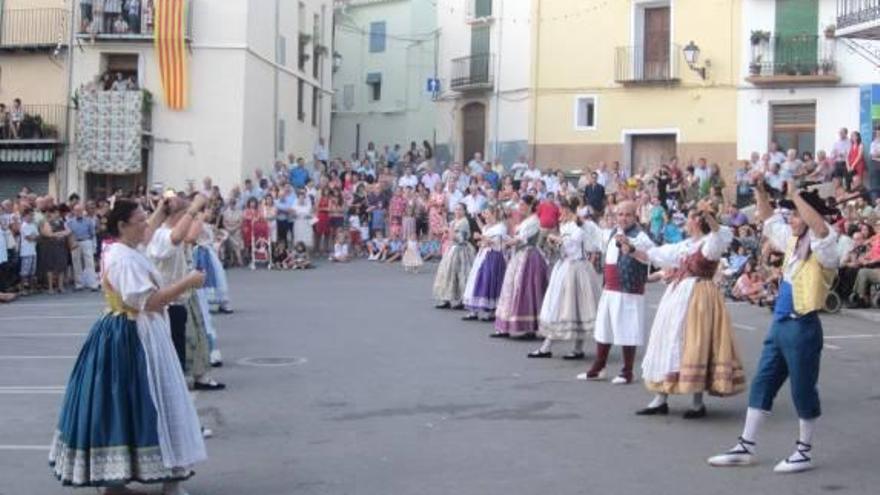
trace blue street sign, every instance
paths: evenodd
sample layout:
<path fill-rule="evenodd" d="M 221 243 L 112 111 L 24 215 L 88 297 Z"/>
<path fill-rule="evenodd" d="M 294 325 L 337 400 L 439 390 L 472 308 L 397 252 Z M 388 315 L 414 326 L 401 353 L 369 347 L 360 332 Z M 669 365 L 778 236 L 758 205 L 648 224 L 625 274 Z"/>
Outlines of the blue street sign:
<path fill-rule="evenodd" d="M 440 80 L 436 78 L 428 78 L 426 88 L 427 92 L 437 95 L 440 91 Z"/>

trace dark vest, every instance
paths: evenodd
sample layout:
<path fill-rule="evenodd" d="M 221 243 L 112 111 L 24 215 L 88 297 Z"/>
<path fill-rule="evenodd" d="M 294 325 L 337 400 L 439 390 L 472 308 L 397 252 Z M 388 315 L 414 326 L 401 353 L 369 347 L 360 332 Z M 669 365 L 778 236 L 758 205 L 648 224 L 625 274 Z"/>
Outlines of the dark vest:
<path fill-rule="evenodd" d="M 648 266 L 629 255 L 619 251 L 616 265 L 606 264 L 604 268 L 605 289 L 620 292 L 632 294 L 644 294 L 648 271 Z M 632 239 L 638 236 L 642 231 L 638 225 L 634 225 L 624 233 L 628 238 Z M 614 242 L 614 238 L 617 233 L 616 228 L 611 237 L 610 242 Z"/>

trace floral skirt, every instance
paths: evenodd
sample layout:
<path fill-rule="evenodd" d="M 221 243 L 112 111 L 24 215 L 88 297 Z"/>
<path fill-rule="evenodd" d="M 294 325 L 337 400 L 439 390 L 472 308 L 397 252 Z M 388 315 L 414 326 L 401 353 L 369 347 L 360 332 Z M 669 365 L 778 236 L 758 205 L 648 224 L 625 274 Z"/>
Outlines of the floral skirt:
<path fill-rule="evenodd" d="M 438 301 L 459 302 L 463 299 L 468 275 L 474 259 L 474 251 L 472 246 L 466 242 L 462 244 L 455 244 L 443 255 L 436 274 L 433 289 L 433 298 Z"/>
<path fill-rule="evenodd" d="M 165 467 L 160 449 L 157 412 L 150 394 L 146 357 L 138 335 L 137 324 L 125 316 L 107 314 L 96 322 L 83 346 L 69 379 L 49 457 L 49 463 L 55 475 L 64 485 L 81 486 L 104 486 L 130 482 L 151 483 L 185 479 L 193 474 L 189 469 Z"/>

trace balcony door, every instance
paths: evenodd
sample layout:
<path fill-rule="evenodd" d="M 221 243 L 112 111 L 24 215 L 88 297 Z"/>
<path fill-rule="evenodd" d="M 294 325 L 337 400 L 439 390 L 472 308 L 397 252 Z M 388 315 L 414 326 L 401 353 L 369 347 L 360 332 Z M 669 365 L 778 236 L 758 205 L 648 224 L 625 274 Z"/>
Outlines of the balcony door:
<path fill-rule="evenodd" d="M 486 136 L 486 108 L 484 104 L 476 102 L 472 102 L 463 107 L 462 112 L 462 138 L 463 162 L 467 163 L 477 152 L 481 153 L 485 156 L 484 152 Z"/>
<path fill-rule="evenodd" d="M 489 81 L 490 45 L 490 26 L 486 25 L 475 26 L 471 29 L 470 74 L 470 84 L 486 83 Z"/>
<path fill-rule="evenodd" d="M 791 75 L 796 72 L 801 74 L 814 73 L 818 62 L 819 39 L 818 34 L 818 0 L 775 0 L 775 44 L 773 52 L 775 69 L 774 73 L 779 74 L 787 73 Z"/>
<path fill-rule="evenodd" d="M 770 110 L 771 114 L 771 139 L 777 143 L 781 151 L 786 152 L 791 149 L 797 150 L 799 155 L 806 151 L 815 153 L 816 107 L 815 103 L 793 104 L 783 103 L 775 104 L 771 102 Z"/>
<path fill-rule="evenodd" d="M 642 52 L 643 50 L 644 78 L 650 80 L 665 80 L 669 78 L 670 62 L 670 9 L 667 5 L 660 7 L 649 7 L 644 9 L 644 22 Z"/>

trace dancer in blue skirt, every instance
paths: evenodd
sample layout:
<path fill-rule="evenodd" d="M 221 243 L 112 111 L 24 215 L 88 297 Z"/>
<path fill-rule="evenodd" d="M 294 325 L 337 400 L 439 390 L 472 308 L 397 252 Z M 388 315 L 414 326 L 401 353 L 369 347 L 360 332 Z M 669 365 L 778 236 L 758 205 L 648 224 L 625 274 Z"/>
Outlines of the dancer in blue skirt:
<path fill-rule="evenodd" d="M 199 423 L 170 334 L 166 306 L 186 291 L 203 286 L 204 275 L 196 271 L 160 290 L 159 276 L 150 260 L 139 250 L 148 229 L 146 213 L 134 202 L 118 199 L 108 218 L 108 234 L 119 239 L 106 252 L 102 283 L 108 309 L 93 326 L 71 373 L 48 459 L 55 475 L 65 485 L 103 487 L 105 494 L 130 493 L 125 486 L 128 482 L 163 483 L 163 495 L 186 495 L 181 482 L 192 475 L 191 466 L 205 459 L 206 454 Z"/>

